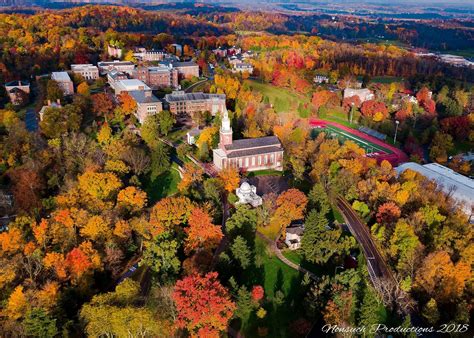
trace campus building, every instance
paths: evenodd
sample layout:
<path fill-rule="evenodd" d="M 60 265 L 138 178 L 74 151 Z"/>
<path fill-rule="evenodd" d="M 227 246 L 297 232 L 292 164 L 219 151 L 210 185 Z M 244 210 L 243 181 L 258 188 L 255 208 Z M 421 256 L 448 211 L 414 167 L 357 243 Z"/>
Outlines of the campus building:
<path fill-rule="evenodd" d="M 200 92 L 192 93 L 186 93 L 183 91 L 175 91 L 170 94 L 166 94 L 164 98 L 168 107 L 167 109 L 172 113 L 176 115 L 185 114 L 192 116 L 194 113 L 208 111 L 214 116 L 218 113 L 226 112 L 226 98 L 225 94 L 208 94 Z"/>
<path fill-rule="evenodd" d="M 91 64 L 72 64 L 71 67 L 71 71 L 75 74 L 77 74 L 81 75 L 84 79 L 89 80 L 95 80 L 99 78 L 99 72 L 98 67 Z"/>
<path fill-rule="evenodd" d="M 98 62 L 98 66 L 100 73 L 104 75 L 113 70 L 115 70 L 127 73 L 127 74 L 132 75 L 133 70 L 134 72 L 135 67 L 134 63 L 129 61 L 120 61 L 116 60 L 114 61 L 104 61 Z"/>
<path fill-rule="evenodd" d="M 422 165 L 412 162 L 407 162 L 395 168 L 398 174 L 400 174 L 407 170 L 411 170 L 417 172 L 428 179 L 435 181 L 444 192 L 460 204 L 464 212 L 471 217 L 471 221 L 474 221 L 473 217 L 474 205 L 474 180 L 458 173 L 449 168 L 436 163 L 433 163 Z"/>
<path fill-rule="evenodd" d="M 142 61 L 148 62 L 157 61 L 161 61 L 166 57 L 169 55 L 165 52 L 161 50 L 148 50 L 142 47 L 141 48 L 137 48 L 133 55 L 137 60 Z"/>
<path fill-rule="evenodd" d="M 359 98 L 361 103 L 371 100 L 375 99 L 375 96 L 373 92 L 367 88 L 361 89 L 346 88 L 344 91 L 344 99 L 356 96 L 357 97 Z"/>
<path fill-rule="evenodd" d="M 75 94 L 74 93 L 74 86 L 72 81 L 67 72 L 63 71 L 64 72 L 52 72 L 51 79 L 57 82 L 60 88 L 66 96 Z"/>
<path fill-rule="evenodd" d="M 172 87 L 177 88 L 179 84 L 178 83 L 178 71 L 179 70 L 162 65 L 154 67 L 148 67 L 140 66 L 132 72 L 132 77 L 141 81 L 147 84 L 150 88 L 156 89 L 166 87 Z"/>
<path fill-rule="evenodd" d="M 157 114 L 158 112 L 162 111 L 162 104 L 160 100 L 149 91 L 138 90 L 136 91 L 130 91 L 129 94 L 133 99 L 136 103 L 137 107 L 135 113 L 135 115 L 140 123 L 143 124 L 147 117 L 153 115 Z"/>
<path fill-rule="evenodd" d="M 22 101 L 25 99 L 27 99 L 30 93 L 30 83 L 26 81 L 12 81 L 5 84 L 5 88 L 8 95 L 12 104 L 17 105 L 27 103 Z"/>
<path fill-rule="evenodd" d="M 199 65 L 192 61 L 182 62 L 171 60 L 166 59 L 159 63 L 171 69 L 175 69 L 178 73 L 180 78 L 183 78 L 190 79 L 194 77 L 199 77 Z"/>
<path fill-rule="evenodd" d="M 136 79 L 121 79 L 123 80 L 119 80 L 115 81 L 112 87 L 115 91 L 115 95 L 119 95 L 123 92 L 142 91 L 147 91 L 151 92 L 151 88 L 141 81 Z"/>
<path fill-rule="evenodd" d="M 220 130 L 220 140 L 218 148 L 213 150 L 213 160 L 215 167 L 219 170 L 228 167 L 232 167 L 247 171 L 254 171 L 268 169 L 279 170 L 283 170 L 283 158 L 284 150 L 279 140 L 276 136 L 272 136 L 249 139 L 233 140 L 233 133 L 227 111 L 225 110 Z"/>

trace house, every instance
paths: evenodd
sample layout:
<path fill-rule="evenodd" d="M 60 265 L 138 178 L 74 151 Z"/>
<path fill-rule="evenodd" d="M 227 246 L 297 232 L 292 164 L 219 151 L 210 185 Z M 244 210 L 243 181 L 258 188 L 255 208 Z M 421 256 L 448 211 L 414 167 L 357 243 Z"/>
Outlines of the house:
<path fill-rule="evenodd" d="M 253 67 L 251 64 L 245 63 L 238 63 L 236 64 L 235 64 L 232 70 L 233 73 L 243 73 L 245 72 L 251 74 L 253 73 Z"/>
<path fill-rule="evenodd" d="M 173 68 L 168 67 L 164 65 L 160 65 L 155 67 L 147 67 L 139 66 L 133 71 L 132 76 L 134 78 L 142 81 L 152 88 L 155 89 L 166 87 L 172 87 L 177 88 L 179 84 L 178 81 L 178 70 Z"/>
<path fill-rule="evenodd" d="M 117 60 L 113 61 L 102 61 L 97 63 L 100 73 L 104 75 L 113 70 L 121 71 L 130 75 L 132 75 L 133 70 L 135 69 L 135 65 L 133 62 L 127 61 L 120 61 Z"/>
<path fill-rule="evenodd" d="M 208 94 L 200 92 L 192 93 L 186 93 L 183 91 L 174 91 L 170 94 L 166 94 L 164 98 L 167 105 L 167 109 L 175 115 L 186 114 L 192 116 L 194 113 L 208 111 L 214 116 L 218 113 L 222 112 L 226 110 L 226 98 L 225 94 Z"/>
<path fill-rule="evenodd" d="M 122 48 L 118 47 L 119 46 L 108 45 L 107 50 L 109 56 L 120 59 L 122 56 Z"/>
<path fill-rule="evenodd" d="M 301 222 L 296 222 L 287 227 L 286 230 L 285 244 L 287 245 L 290 250 L 296 250 L 300 248 L 301 246 L 301 242 L 304 231 L 304 224 Z"/>
<path fill-rule="evenodd" d="M 89 80 L 95 80 L 99 78 L 99 72 L 98 67 L 91 64 L 72 64 L 71 67 L 71 71 L 75 74 L 77 74 L 81 75 L 84 79 Z"/>
<path fill-rule="evenodd" d="M 114 82 L 114 84 L 113 88 L 115 92 L 115 95 L 119 95 L 123 92 L 140 91 L 150 91 L 151 93 L 151 88 L 141 81 L 136 79 L 121 79 L 123 80 L 118 80 Z"/>
<path fill-rule="evenodd" d="M 43 116 L 46 110 L 46 109 L 51 108 L 62 108 L 62 106 L 59 99 L 55 102 L 51 102 L 51 100 L 49 100 L 47 101 L 47 105 L 43 106 L 39 112 L 40 121 L 44 120 L 43 119 Z"/>
<path fill-rule="evenodd" d="M 215 55 L 221 58 L 225 58 L 227 55 L 227 50 L 224 48 L 221 47 L 217 48 L 211 51 L 215 54 Z"/>
<path fill-rule="evenodd" d="M 240 54 L 242 50 L 241 49 L 241 48 L 234 46 L 230 48 L 227 51 L 227 55 L 236 55 Z"/>
<path fill-rule="evenodd" d="M 140 123 L 143 124 L 147 117 L 153 115 L 157 114 L 157 113 L 162 111 L 162 103 L 157 97 L 153 95 L 151 91 L 135 90 L 137 91 L 130 91 L 129 94 L 133 99 L 136 103 L 137 107 L 135 113 L 135 115 Z"/>
<path fill-rule="evenodd" d="M 30 92 L 30 83 L 26 81 L 12 81 L 5 84 L 5 88 L 8 95 L 12 104 L 16 105 L 25 104 L 24 100 L 27 100 L 29 96 Z"/>
<path fill-rule="evenodd" d="M 72 81 L 67 72 L 64 71 L 60 72 L 52 72 L 52 74 L 51 79 L 57 82 L 60 88 L 66 96 L 75 94 L 74 93 L 74 86 Z"/>
<path fill-rule="evenodd" d="M 234 56 L 236 55 L 229 57 L 228 60 L 229 64 L 233 67 L 238 64 L 244 62 L 242 58 L 238 56 Z"/>
<path fill-rule="evenodd" d="M 239 199 L 240 200 L 236 203 L 239 204 L 249 204 L 253 207 L 257 207 L 263 204 L 262 196 L 261 198 L 256 192 L 256 187 L 246 182 L 243 182 L 240 187 L 236 189 L 236 194 Z"/>
<path fill-rule="evenodd" d="M 362 89 L 345 88 L 344 93 L 344 99 L 356 96 L 360 99 L 361 103 L 371 100 L 375 99 L 375 96 L 372 91 L 366 88 Z"/>
<path fill-rule="evenodd" d="M 213 150 L 213 160 L 215 167 L 219 170 L 228 167 L 232 167 L 249 171 L 254 171 L 266 169 L 283 170 L 283 158 L 284 150 L 279 140 L 276 136 L 272 136 L 249 139 L 233 140 L 233 133 L 227 111 L 225 109 L 220 130 L 220 140 L 218 148 Z"/>
<path fill-rule="evenodd" d="M 162 61 L 168 54 L 165 52 L 161 50 L 157 50 L 151 49 L 153 50 L 148 50 L 145 48 L 141 47 L 136 49 L 133 55 L 137 60 L 142 61 L 150 62 L 153 61 Z"/>
<path fill-rule="evenodd" d="M 313 80 L 314 83 L 318 84 L 329 83 L 329 78 L 327 76 L 319 75 L 315 75 L 314 79 Z"/>
<path fill-rule="evenodd" d="M 201 132 L 202 131 L 198 128 L 194 128 L 189 131 L 188 131 L 186 135 L 187 137 L 187 143 L 190 145 L 194 145 Z"/>

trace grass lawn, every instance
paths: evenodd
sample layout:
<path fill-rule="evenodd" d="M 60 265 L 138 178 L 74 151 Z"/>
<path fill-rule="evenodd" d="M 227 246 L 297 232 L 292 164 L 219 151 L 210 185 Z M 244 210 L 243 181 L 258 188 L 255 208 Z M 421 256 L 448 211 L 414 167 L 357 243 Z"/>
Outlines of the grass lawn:
<path fill-rule="evenodd" d="M 257 236 L 255 249 L 256 257 L 259 261 L 260 265 L 256 273 L 261 277 L 256 280 L 252 280 L 263 286 L 265 291 L 265 300 L 262 306 L 267 312 L 266 316 L 262 319 L 252 315 L 247 321 L 239 323 L 235 323 L 236 329 L 240 329 L 246 337 L 258 337 L 257 332 L 258 327 L 264 327 L 268 329 L 268 333 L 267 337 L 290 337 L 292 336 L 288 329 L 289 325 L 295 320 L 305 316 L 304 310 L 301 305 L 304 297 L 305 291 L 301 284 L 303 275 L 297 271 L 290 268 L 283 263 L 267 249 L 266 243 Z"/>
<path fill-rule="evenodd" d="M 290 251 L 292 250 L 283 250 L 282 252 L 285 257 L 291 261 L 312 272 L 318 275 L 322 275 L 322 270 L 321 272 L 322 267 L 316 264 L 309 262 L 305 260 L 302 253 L 298 250 Z"/>
<path fill-rule="evenodd" d="M 188 131 L 187 129 L 180 129 L 172 131 L 164 138 L 172 142 L 182 143 L 183 141 L 183 139 Z"/>
<path fill-rule="evenodd" d="M 268 169 L 267 169 L 265 170 L 254 171 L 246 173 L 247 178 L 248 177 L 263 176 L 282 176 L 284 172 L 280 171 Z"/>
<path fill-rule="evenodd" d="M 306 104 L 311 102 L 309 98 L 296 93 L 284 88 L 280 88 L 267 83 L 263 83 L 255 80 L 244 80 L 252 89 L 260 92 L 266 97 L 267 97 L 277 113 L 286 113 L 290 112 L 298 114 L 298 108 L 299 104 Z"/>
<path fill-rule="evenodd" d="M 179 174 L 177 170 L 177 166 L 174 162 L 169 171 L 164 173 L 159 176 L 153 181 L 148 177 L 144 183 L 144 189 L 147 193 L 150 204 L 152 204 L 163 198 L 174 194 L 178 192 L 177 186 L 180 180 Z"/>

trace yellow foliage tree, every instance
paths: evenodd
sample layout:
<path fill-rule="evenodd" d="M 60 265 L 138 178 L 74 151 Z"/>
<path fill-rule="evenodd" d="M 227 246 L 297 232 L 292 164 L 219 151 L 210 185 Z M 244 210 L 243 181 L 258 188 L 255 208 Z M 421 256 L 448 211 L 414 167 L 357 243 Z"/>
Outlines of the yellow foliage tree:
<path fill-rule="evenodd" d="M 147 201 L 147 194 L 143 191 L 138 188 L 133 186 L 130 186 L 121 190 L 118 195 L 117 200 L 118 205 L 126 208 L 133 212 L 140 211 L 146 205 Z"/>
<path fill-rule="evenodd" d="M 8 317 L 14 320 L 16 320 L 24 316 L 28 307 L 28 301 L 23 291 L 23 286 L 20 285 L 16 287 L 14 291 L 10 294 L 5 311 Z"/>
<path fill-rule="evenodd" d="M 236 168 L 230 167 L 226 167 L 219 172 L 218 177 L 222 184 L 222 185 L 226 191 L 230 193 L 234 191 L 238 187 L 240 180 L 239 172 L 238 172 Z"/>
<path fill-rule="evenodd" d="M 78 178 L 79 184 L 79 188 L 85 193 L 96 199 L 101 200 L 107 200 L 111 198 L 118 189 L 122 186 L 122 182 L 120 180 L 115 174 L 107 172 L 108 173 L 102 173 L 90 171 L 87 171 Z"/>
<path fill-rule="evenodd" d="M 79 229 L 82 236 L 89 238 L 93 240 L 96 240 L 100 238 L 107 238 L 110 232 L 109 222 L 101 216 L 97 215 L 91 217 L 83 228 Z"/>

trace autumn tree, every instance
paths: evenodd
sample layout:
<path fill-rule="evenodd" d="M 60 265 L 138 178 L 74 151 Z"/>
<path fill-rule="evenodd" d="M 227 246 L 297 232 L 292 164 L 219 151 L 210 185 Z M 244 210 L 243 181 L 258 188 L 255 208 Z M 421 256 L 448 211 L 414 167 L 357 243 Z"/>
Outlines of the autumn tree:
<path fill-rule="evenodd" d="M 388 109 L 384 103 L 373 100 L 369 100 L 364 102 L 361 107 L 361 112 L 363 116 L 370 118 L 374 121 L 376 122 L 380 122 L 384 120 L 388 117 L 389 113 Z"/>
<path fill-rule="evenodd" d="M 289 189 L 281 194 L 276 200 L 277 208 L 275 213 L 270 223 L 278 225 L 278 229 L 283 229 L 287 226 L 294 220 L 298 220 L 303 218 L 306 207 L 308 200 L 304 193 L 297 189 Z"/>
<path fill-rule="evenodd" d="M 16 208 L 21 211 L 28 212 L 40 206 L 40 201 L 42 189 L 44 188 L 44 183 L 42 178 L 38 172 L 32 169 L 24 168 L 17 168 L 9 172 L 10 179 L 12 180 L 12 190 Z"/>
<path fill-rule="evenodd" d="M 132 114 L 136 109 L 137 108 L 137 104 L 133 97 L 127 92 L 122 92 L 118 97 L 119 100 L 121 105 L 120 107 L 122 112 L 125 116 Z"/>
<path fill-rule="evenodd" d="M 179 272 L 180 266 L 180 261 L 177 255 L 179 245 L 177 240 L 172 238 L 171 232 L 165 232 L 146 242 L 144 246 L 145 247 L 140 264 L 144 264 L 149 267 L 154 272 L 159 275 L 161 280 L 166 280 L 175 276 Z"/>
<path fill-rule="evenodd" d="M 240 180 L 239 174 L 237 170 L 238 169 L 232 168 L 234 167 L 227 166 L 227 167 L 223 169 L 219 172 L 218 176 L 225 190 L 229 193 L 235 191 L 238 187 Z"/>
<path fill-rule="evenodd" d="M 89 96 L 90 94 L 90 89 L 88 84 L 86 83 L 88 82 L 83 82 L 79 84 L 77 88 L 77 93 L 84 96 Z"/>
<path fill-rule="evenodd" d="M 197 207 L 192 210 L 192 211 L 189 217 L 189 225 L 185 230 L 187 237 L 185 243 L 185 251 L 188 253 L 199 249 L 208 250 L 214 249 L 219 243 L 223 236 L 220 226 L 212 224 L 212 220 L 208 212 L 201 208 Z"/>
<path fill-rule="evenodd" d="M 174 228 L 187 222 L 193 207 L 193 203 L 187 197 L 179 196 L 175 196 L 162 199 L 154 205 L 150 212 L 150 223 L 156 230 L 156 234 L 166 231 L 173 230 Z"/>
<path fill-rule="evenodd" d="M 453 138 L 448 134 L 437 132 L 434 136 L 431 145 L 430 153 L 430 157 L 437 162 L 443 163 L 447 162 L 448 156 L 448 152 L 454 147 L 453 142 Z"/>
<path fill-rule="evenodd" d="M 183 176 L 181 180 L 178 185 L 178 189 L 183 192 L 203 182 L 203 178 L 204 172 L 202 168 L 198 166 L 191 162 L 189 162 L 184 164 L 183 171 Z"/>
<path fill-rule="evenodd" d="M 129 186 L 119 192 L 117 198 L 117 204 L 123 207 L 132 212 L 137 212 L 143 209 L 147 202 L 147 194 L 143 191 L 138 188 L 133 186 Z"/>
<path fill-rule="evenodd" d="M 92 197 L 92 198 L 100 200 L 107 200 L 111 198 L 118 190 L 122 186 L 122 182 L 112 173 L 102 173 L 90 171 L 86 171 L 86 172 L 78 177 L 79 188 L 84 192 Z"/>
<path fill-rule="evenodd" d="M 92 102 L 92 111 L 98 116 L 99 116 L 103 117 L 107 119 L 111 118 L 111 115 L 114 109 L 114 104 L 110 97 L 107 94 L 103 93 L 96 93 L 98 94 L 94 94 L 91 96 Z"/>
<path fill-rule="evenodd" d="M 218 274 L 214 271 L 203 276 L 195 275 L 189 276 L 177 282 L 173 294 L 173 299 L 176 305 L 178 312 L 176 323 L 177 327 L 187 329 L 190 334 L 194 336 L 218 337 L 220 332 L 224 331 L 236 307 L 232 301 L 228 292 L 220 283 L 217 278 Z"/>

